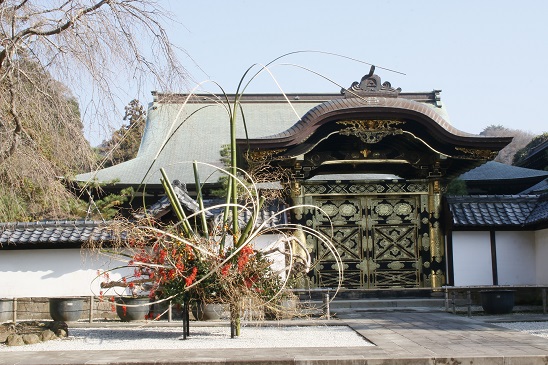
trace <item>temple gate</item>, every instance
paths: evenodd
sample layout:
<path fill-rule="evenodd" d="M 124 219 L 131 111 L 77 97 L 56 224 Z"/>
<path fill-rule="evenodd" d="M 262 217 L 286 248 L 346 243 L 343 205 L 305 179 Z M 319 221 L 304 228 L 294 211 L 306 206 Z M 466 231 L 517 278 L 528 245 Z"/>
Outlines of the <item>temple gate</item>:
<path fill-rule="evenodd" d="M 321 104 L 309 111 L 292 128 L 277 135 L 256 139 L 238 141 L 241 154 L 267 156 L 278 166 L 291 171 L 291 199 L 293 204 L 306 206 L 294 211 L 293 221 L 321 232 L 336 244 L 334 253 L 312 234 L 304 232 L 304 238 L 317 263 L 309 277 L 312 287 L 337 287 L 341 262 L 344 274 L 342 286 L 348 288 L 399 288 L 438 287 L 445 284 L 446 265 L 444 236 L 442 230 L 442 191 L 448 180 L 485 161 L 493 158 L 510 140 L 501 138 L 475 136 L 457 130 L 448 123 L 439 99 L 439 92 L 402 94 L 387 82 L 381 83 L 372 66 L 370 73 L 341 92 L 341 97 Z"/>

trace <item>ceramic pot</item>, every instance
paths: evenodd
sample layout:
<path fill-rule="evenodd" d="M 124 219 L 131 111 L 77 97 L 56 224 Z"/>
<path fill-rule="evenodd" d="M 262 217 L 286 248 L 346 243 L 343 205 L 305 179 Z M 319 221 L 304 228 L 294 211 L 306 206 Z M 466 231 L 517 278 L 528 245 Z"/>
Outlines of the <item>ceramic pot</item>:
<path fill-rule="evenodd" d="M 121 321 L 125 322 L 143 320 L 147 319 L 148 315 L 150 311 L 150 301 L 148 297 L 121 297 L 116 300 L 116 311 Z"/>
<path fill-rule="evenodd" d="M 0 298 L 0 323 L 5 322 L 11 321 L 13 318 L 13 299 L 4 298 Z"/>
<path fill-rule="evenodd" d="M 486 290 L 480 292 L 481 297 L 481 301 L 482 307 L 485 313 L 492 314 L 504 314 L 511 313 L 514 307 L 515 293 L 513 290 Z"/>
<path fill-rule="evenodd" d="M 83 298 L 49 298 L 49 309 L 51 318 L 55 321 L 61 321 L 68 322 L 75 321 L 79 320 L 83 312 L 84 300 Z"/>
<path fill-rule="evenodd" d="M 225 306 L 223 304 L 213 303 L 208 303 L 196 302 L 192 309 L 192 313 L 195 319 L 200 321 L 215 320 L 219 320 L 225 310 Z"/>

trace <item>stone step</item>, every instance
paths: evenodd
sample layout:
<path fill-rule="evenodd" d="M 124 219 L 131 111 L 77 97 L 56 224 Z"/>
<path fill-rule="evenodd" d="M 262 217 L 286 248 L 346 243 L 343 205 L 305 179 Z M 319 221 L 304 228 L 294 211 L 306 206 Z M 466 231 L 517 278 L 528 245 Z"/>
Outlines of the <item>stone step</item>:
<path fill-rule="evenodd" d="M 421 307 L 445 307 L 445 300 L 441 299 L 429 299 L 425 298 L 411 299 L 370 299 L 348 300 L 338 300 L 335 298 L 330 304 L 331 308 L 370 308 L 391 307 L 398 308 Z"/>
<path fill-rule="evenodd" d="M 422 298 L 427 299 L 436 298 L 440 299 L 444 298 L 444 293 L 439 290 L 434 290 L 430 288 L 405 288 L 383 289 L 350 289 L 342 288 L 337 291 L 336 298 L 339 300 L 368 300 L 366 299 L 376 300 L 417 299 Z M 301 300 L 322 300 L 326 294 L 333 296 L 336 291 L 335 289 L 329 289 L 324 288 L 320 289 L 297 289 L 293 290 L 296 295 L 298 295 Z"/>
<path fill-rule="evenodd" d="M 417 298 L 395 299 L 378 298 L 366 299 L 358 299 L 350 300 L 336 298 L 329 303 L 330 311 L 333 312 L 339 312 L 348 310 L 355 311 L 396 311 L 419 310 L 445 310 L 445 300 L 440 298 Z M 301 307 L 320 310 L 324 308 L 324 301 L 314 300 L 305 301 L 301 300 Z"/>

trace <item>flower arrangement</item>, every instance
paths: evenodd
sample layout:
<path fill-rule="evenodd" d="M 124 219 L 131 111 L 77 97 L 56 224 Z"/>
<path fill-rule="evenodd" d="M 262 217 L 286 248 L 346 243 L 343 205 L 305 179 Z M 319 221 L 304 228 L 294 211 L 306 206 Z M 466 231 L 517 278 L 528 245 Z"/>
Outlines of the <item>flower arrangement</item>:
<path fill-rule="evenodd" d="M 228 169 L 224 170 L 216 166 L 204 164 L 219 171 L 226 176 L 226 203 L 219 206 L 204 208 L 197 162 L 193 163 L 199 209 L 187 215 L 176 197 L 173 187 L 163 169 L 161 181 L 178 221 L 164 226 L 145 215 L 140 221 L 118 220 L 109 227 L 116 239 L 107 245 L 99 244 L 96 248 L 123 263 L 106 271 L 122 271 L 120 280 L 104 282 L 102 287 L 108 290 L 122 286 L 125 295 L 137 296 L 148 295 L 151 300 L 187 303 L 192 300 L 230 304 L 232 322 L 238 322 L 242 300 L 263 307 L 274 308 L 295 275 L 308 272 L 313 265 L 303 238 L 303 232 L 314 237 L 331 252 L 337 261 L 339 273 L 339 288 L 343 274 L 343 268 L 337 251 L 330 239 L 322 233 L 300 225 L 282 224 L 272 227 L 269 223 L 291 209 L 308 207 L 302 206 L 288 208 L 261 222 L 256 219 L 263 203 L 250 175 L 236 166 L 236 116 L 238 112 L 244 113 L 240 103 L 241 96 L 251 81 L 264 70 L 270 73 L 268 66 L 281 58 L 298 52 L 292 52 L 276 59 L 264 66 L 247 81 L 246 77 L 254 66 L 249 68 L 241 79 L 233 102 L 229 102 L 227 95 L 212 98 L 220 103 L 224 101 L 230 125 L 230 141 Z M 256 239 L 262 235 L 274 233 L 279 237 L 261 250 L 255 246 Z M 271 255 L 275 252 L 285 260 L 285 267 L 280 270 L 273 270 Z M 206 218 L 209 212 L 220 207 L 223 211 L 222 217 L 213 223 Z M 173 124 L 158 154 L 162 150 L 178 128 Z M 240 222 L 240 214 L 243 210 L 251 214 L 251 218 L 245 222 Z M 190 93 L 181 108 L 184 108 L 191 95 Z"/>
<path fill-rule="evenodd" d="M 283 296 L 291 277 L 309 270 L 311 261 L 303 242 L 291 234 L 295 229 L 309 229 L 292 225 L 283 225 L 272 228 L 268 221 L 258 222 L 255 217 L 262 203 L 260 199 L 247 199 L 252 204 L 238 207 L 255 213 L 238 234 L 234 234 L 229 221 L 218 221 L 207 224 L 207 228 L 195 223 L 200 221 L 199 216 L 212 207 L 186 216 L 174 199 L 172 205 L 181 217 L 181 221 L 165 225 L 146 216 L 139 221 L 117 220 L 109 226 L 115 241 L 100 244 L 94 248 L 122 263 L 101 273 L 103 291 L 100 296 L 108 295 L 110 290 L 114 290 L 115 294 L 137 297 L 148 296 L 152 302 L 170 301 L 183 304 L 193 302 L 230 304 L 232 321 L 238 323 L 243 301 L 250 303 L 257 309 L 281 310 L 275 303 Z M 262 249 L 255 247 L 254 242 L 260 235 L 276 231 L 278 239 Z M 282 256 L 286 266 L 278 271 L 273 269 L 272 251 Z M 163 179 L 170 197 L 171 184 Z M 317 233 L 328 245 L 329 240 Z M 117 273 L 119 279 L 113 280 L 113 273 Z M 276 214 L 288 214 L 286 209 Z M 126 309 L 131 305 L 121 304 Z M 256 191 L 252 196 L 258 196 Z"/>

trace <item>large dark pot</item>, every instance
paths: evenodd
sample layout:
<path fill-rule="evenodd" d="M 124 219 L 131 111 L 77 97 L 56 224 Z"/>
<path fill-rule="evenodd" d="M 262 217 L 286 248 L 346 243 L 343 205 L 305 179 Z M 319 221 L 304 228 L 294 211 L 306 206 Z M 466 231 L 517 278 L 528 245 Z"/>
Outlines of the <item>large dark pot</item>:
<path fill-rule="evenodd" d="M 13 319 L 13 299 L 0 298 L 0 323 L 10 321 Z"/>
<path fill-rule="evenodd" d="M 116 310 L 117 314 L 123 322 L 135 321 L 139 320 L 143 320 L 147 319 L 150 309 L 150 301 L 148 297 L 139 297 L 135 298 L 131 297 L 121 297 L 116 300 L 117 305 Z"/>
<path fill-rule="evenodd" d="M 195 319 L 200 321 L 215 320 L 219 320 L 225 310 L 225 305 L 216 303 L 208 303 L 196 302 L 192 309 L 192 313 Z"/>
<path fill-rule="evenodd" d="M 480 292 L 481 298 L 481 302 L 484 312 L 490 314 L 504 314 L 511 313 L 513 309 L 514 305 L 515 295 L 515 291 L 511 290 L 486 290 Z"/>
<path fill-rule="evenodd" d="M 79 320 L 83 312 L 84 302 L 84 298 L 49 298 L 49 309 L 51 318 L 55 321 L 61 321 L 68 322 L 75 321 Z"/>

